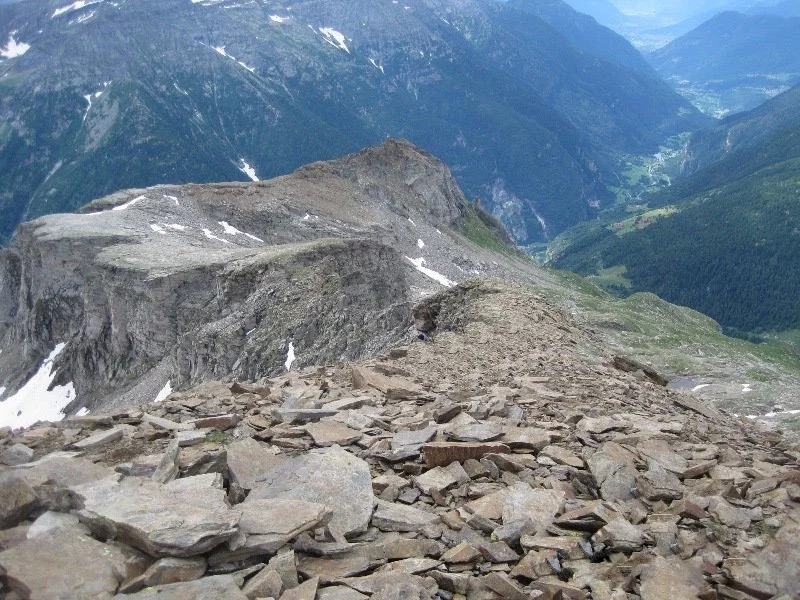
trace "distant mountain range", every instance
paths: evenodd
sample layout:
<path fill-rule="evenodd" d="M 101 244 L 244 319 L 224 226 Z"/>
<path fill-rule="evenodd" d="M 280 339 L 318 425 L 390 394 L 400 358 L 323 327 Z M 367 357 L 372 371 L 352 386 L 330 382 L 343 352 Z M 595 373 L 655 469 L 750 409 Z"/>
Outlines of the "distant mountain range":
<path fill-rule="evenodd" d="M 800 190 L 800 85 L 754 111 L 728 119 L 716 127 L 694 135 L 688 147 L 689 169 L 700 167 L 694 174 L 648 200 L 648 205 L 633 213 L 612 215 L 600 223 L 580 227 L 566 234 L 559 251 L 551 258 L 554 265 L 594 275 L 621 293 L 649 290 L 670 301 L 702 311 L 733 331 L 770 331 L 800 328 L 800 270 L 800 206 L 797 201 Z"/>
<path fill-rule="evenodd" d="M 204 182 L 273 177 L 311 161 L 330 158 L 392 136 L 406 138 L 444 158 L 466 191 L 500 216 L 521 244 L 545 239 L 592 215 L 612 197 L 605 184 L 622 154 L 654 152 L 667 136 L 700 127 L 708 122 L 691 104 L 673 92 L 622 38 L 557 1 L 413 0 L 395 3 L 360 0 L 337 1 L 131 0 L 109 1 L 29 0 L 0 7 L 0 240 L 6 240 L 21 219 L 71 209 L 118 189 L 165 183 Z"/>
<path fill-rule="evenodd" d="M 649 54 L 648 58 L 657 71 L 697 105 L 718 116 L 751 109 L 800 81 L 800 18 L 786 18 L 772 15 L 725 12 L 715 16 L 695 29 L 673 41 L 666 46 Z"/>

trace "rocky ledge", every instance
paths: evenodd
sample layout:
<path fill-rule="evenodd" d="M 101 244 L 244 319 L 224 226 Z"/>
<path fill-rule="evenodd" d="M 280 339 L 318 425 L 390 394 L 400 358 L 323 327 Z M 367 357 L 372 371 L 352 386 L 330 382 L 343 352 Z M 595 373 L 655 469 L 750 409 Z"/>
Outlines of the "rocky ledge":
<path fill-rule="evenodd" d="M 751 600 L 800 598 L 800 467 L 800 448 L 750 421 L 731 416 L 682 393 L 666 390 L 656 375 L 596 348 L 591 335 L 528 289 L 484 279 L 459 285 L 416 306 L 413 317 L 420 337 L 368 362 L 309 368 L 253 383 L 208 383 L 153 404 L 0 432 L 0 569 L 6 598 L 150 598 L 324 600 L 392 599 Z"/>

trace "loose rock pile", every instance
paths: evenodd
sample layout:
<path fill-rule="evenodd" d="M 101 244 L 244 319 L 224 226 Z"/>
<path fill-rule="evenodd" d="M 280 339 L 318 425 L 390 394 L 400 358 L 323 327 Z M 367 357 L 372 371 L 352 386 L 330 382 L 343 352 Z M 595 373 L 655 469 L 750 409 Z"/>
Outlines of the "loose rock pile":
<path fill-rule="evenodd" d="M 210 383 L 169 397 L 165 402 L 104 415 L 77 417 L 16 432 L 2 431 L 0 455 L 0 568 L 7 598 L 271 598 L 285 600 L 496 599 L 644 600 L 800 598 L 800 449 L 774 433 L 667 390 L 642 371 L 624 372 L 563 314 L 526 289 L 479 280 L 431 298 L 415 310 L 416 327 L 427 337 L 363 364 L 321 367 L 254 383 Z"/>

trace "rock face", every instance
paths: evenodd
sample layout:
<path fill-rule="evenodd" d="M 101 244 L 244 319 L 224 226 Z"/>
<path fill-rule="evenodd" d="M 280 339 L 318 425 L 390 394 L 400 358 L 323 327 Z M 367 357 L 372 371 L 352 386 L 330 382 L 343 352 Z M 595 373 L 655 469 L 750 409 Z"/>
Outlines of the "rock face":
<path fill-rule="evenodd" d="M 21 226 L 9 247 L 0 253 L 0 384 L 9 395 L 31 378 L 58 343 L 66 343 L 51 368 L 56 384 L 73 383 L 78 397 L 70 410 L 86 407 L 94 410 L 153 401 L 161 390 L 174 390 L 209 379 L 257 379 L 307 365 L 358 359 L 380 351 L 405 336 L 414 294 L 433 291 L 474 272 L 532 280 L 544 276 L 532 265 L 480 249 L 458 234 L 463 223 L 479 220 L 442 162 L 407 143 L 390 140 L 384 144 L 332 162 L 312 164 L 289 176 L 262 183 L 150 188 L 116 193 L 84 207 L 81 214 L 47 216 Z"/>
<path fill-rule="evenodd" d="M 0 467 L 0 477 L 28 491 L 22 512 L 11 494 L 11 518 L 0 531 L 0 595 L 25 598 L 261 598 L 357 600 L 563 598 L 586 600 L 797 599 L 800 522 L 800 447 L 748 419 L 686 407 L 685 395 L 613 367 L 613 355 L 593 346 L 592 336 L 531 290 L 491 280 L 464 283 L 427 300 L 417 307 L 438 306 L 430 340 L 399 347 L 371 360 L 288 372 L 256 384 L 209 382 L 158 403 L 16 431 L 0 430 L 0 451 L 21 444 L 35 452 L 30 463 Z M 314 423 L 344 425 L 359 433 L 344 446 L 330 446 L 321 429 L 280 419 L 280 410 L 312 410 L 323 405 L 330 414 Z M 174 468 L 172 481 L 151 476 L 165 456 Z M 179 447 L 182 435 L 206 430 L 200 443 Z M 92 442 L 117 429 L 124 437 L 99 445 Z M 497 437 L 489 442 L 456 441 L 467 434 Z M 383 390 L 363 383 L 392 380 Z M 66 449 L 84 446 L 80 456 Z"/>

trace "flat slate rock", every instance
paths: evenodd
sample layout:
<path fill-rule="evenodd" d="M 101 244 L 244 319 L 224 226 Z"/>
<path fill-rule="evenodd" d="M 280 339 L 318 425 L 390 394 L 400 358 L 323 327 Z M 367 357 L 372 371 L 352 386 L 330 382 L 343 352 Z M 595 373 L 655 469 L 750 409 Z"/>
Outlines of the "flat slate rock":
<path fill-rule="evenodd" d="M 372 524 L 379 529 L 386 531 L 408 532 L 417 531 L 425 527 L 438 521 L 439 517 L 435 514 L 424 511 L 408 506 L 387 502 L 382 500 L 378 500 L 376 509 L 372 519 Z"/>
<path fill-rule="evenodd" d="M 102 543 L 75 530 L 67 529 L 42 534 L 29 539 L 10 549 L 0 553 L 0 567 L 6 571 L 6 578 L 11 589 L 23 598 L 88 598 L 101 600 L 113 597 L 125 573 L 126 558 L 118 547 Z"/>
<path fill-rule="evenodd" d="M 204 578 L 189 582 L 175 583 L 151 587 L 133 594 L 119 594 L 113 597 L 117 600 L 222 600 L 248 600 L 247 596 L 242 592 L 231 575 L 219 575 Z"/>
<path fill-rule="evenodd" d="M 470 459 L 480 459 L 488 454 L 509 453 L 511 448 L 504 443 L 495 442 L 481 443 L 439 442 L 430 442 L 421 447 L 427 467 L 446 466 L 455 461 L 461 463 Z"/>
<path fill-rule="evenodd" d="M 112 478 L 75 487 L 73 491 L 81 504 L 80 518 L 92 528 L 99 528 L 112 538 L 116 538 L 155 557 L 171 556 L 190 557 L 205 553 L 235 535 L 241 515 L 239 511 L 226 509 L 223 502 L 212 503 L 214 492 L 219 492 L 224 499 L 224 490 L 208 490 L 204 480 L 197 481 L 197 488 L 192 490 L 184 480 L 172 490 L 148 479 L 129 477 L 120 482 Z"/>
<path fill-rule="evenodd" d="M 285 458 L 270 451 L 266 446 L 251 438 L 247 438 L 230 443 L 226 448 L 226 460 L 231 480 L 243 490 L 250 490 L 257 485 L 257 480 L 268 470 L 285 461 Z"/>
<path fill-rule="evenodd" d="M 353 429 L 344 424 L 334 421 L 321 421 L 309 425 L 305 428 L 314 441 L 315 445 L 324 447 L 336 444 L 341 445 L 348 445 L 356 442 L 361 439 L 362 435 L 359 431 Z"/>
<path fill-rule="evenodd" d="M 39 500 L 38 496 L 26 480 L 21 477 L 3 472 L 0 476 L 0 528 L 4 529 L 19 524 L 37 504 Z"/>
<path fill-rule="evenodd" d="M 502 515 L 503 523 L 507 524 L 517 521 L 529 519 L 534 523 L 546 525 L 552 522 L 561 509 L 566 499 L 563 491 L 544 489 L 534 489 L 525 483 L 518 483 L 504 492 Z"/>
<path fill-rule="evenodd" d="M 239 525 L 241 531 L 248 535 L 247 540 L 248 545 L 257 544 L 266 552 L 275 552 L 287 542 L 303 532 L 316 527 L 330 516 L 330 510 L 324 505 L 293 499 L 258 499 L 248 501 L 237 506 L 243 512 Z"/>
<path fill-rule="evenodd" d="M 329 525 L 333 530 L 346 536 L 365 532 L 372 516 L 374 501 L 371 473 L 367 463 L 335 445 L 330 448 L 311 451 L 277 465 L 260 477 L 246 502 L 270 498 L 299 499 L 328 506 L 333 513 Z"/>

